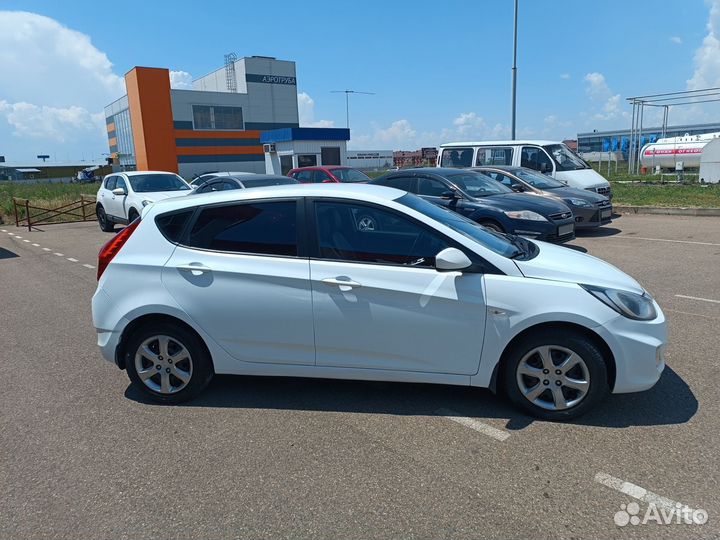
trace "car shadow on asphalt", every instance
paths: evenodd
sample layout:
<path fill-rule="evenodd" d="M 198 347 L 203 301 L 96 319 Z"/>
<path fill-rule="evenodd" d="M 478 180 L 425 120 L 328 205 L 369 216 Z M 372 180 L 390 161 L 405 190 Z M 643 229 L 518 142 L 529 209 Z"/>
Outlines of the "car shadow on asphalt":
<path fill-rule="evenodd" d="M 598 228 L 590 229 L 576 229 L 576 238 L 594 238 L 614 236 L 622 233 L 622 230 L 614 227 L 603 226 Z"/>
<path fill-rule="evenodd" d="M 462 416 L 481 419 L 495 418 L 506 422 L 505 427 L 510 430 L 522 430 L 537 420 L 516 410 L 503 398 L 486 389 L 443 385 L 278 377 L 227 376 L 215 376 L 208 388 L 198 397 L 181 406 L 190 407 L 296 410 L 413 416 Z M 595 410 L 571 422 L 578 425 L 616 428 L 681 424 L 689 421 L 698 409 L 698 402 L 688 385 L 671 368 L 666 368 L 659 382 L 650 390 L 642 393 L 611 395 Z M 148 400 L 132 386 L 128 386 L 125 395 L 128 399 L 150 405 L 164 406 Z"/>

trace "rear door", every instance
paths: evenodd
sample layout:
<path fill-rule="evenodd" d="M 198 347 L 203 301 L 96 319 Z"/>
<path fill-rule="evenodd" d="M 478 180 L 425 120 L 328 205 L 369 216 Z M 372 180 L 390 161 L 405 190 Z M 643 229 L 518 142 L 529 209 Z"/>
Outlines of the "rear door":
<path fill-rule="evenodd" d="M 163 269 L 163 283 L 181 307 L 207 333 L 211 336 L 235 359 L 246 362 L 313 365 L 315 358 L 311 296 L 309 277 L 309 260 L 306 256 L 302 231 L 298 224 L 304 214 L 297 198 L 247 201 L 200 207 L 185 237 Z"/>

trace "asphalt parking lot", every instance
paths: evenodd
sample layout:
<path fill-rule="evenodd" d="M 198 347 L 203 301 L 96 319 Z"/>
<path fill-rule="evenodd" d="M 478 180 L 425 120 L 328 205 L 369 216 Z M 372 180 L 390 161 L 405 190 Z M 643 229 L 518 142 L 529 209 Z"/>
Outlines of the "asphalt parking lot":
<path fill-rule="evenodd" d="M 720 218 L 627 215 L 595 233 L 585 233 L 568 246 L 607 260 L 638 279 L 657 298 L 669 321 L 670 341 L 666 370 L 657 386 L 645 393 L 613 396 L 596 411 L 570 424 L 540 422 L 518 412 L 486 390 L 426 385 L 219 376 L 201 398 L 182 406 L 160 406 L 144 402 L 129 386 L 125 373 L 100 359 L 90 315 L 98 248 L 111 237 L 93 223 L 47 226 L 41 232 L 0 225 L 0 372 L 3 381 L 0 400 L 0 538 L 235 538 L 239 537 L 448 538 L 576 538 L 708 538 L 720 536 L 720 397 L 718 377 L 720 306 Z M 641 519 L 650 501 L 667 510 L 681 505 L 707 512 L 706 524 L 615 524 L 632 502 L 639 504 Z"/>

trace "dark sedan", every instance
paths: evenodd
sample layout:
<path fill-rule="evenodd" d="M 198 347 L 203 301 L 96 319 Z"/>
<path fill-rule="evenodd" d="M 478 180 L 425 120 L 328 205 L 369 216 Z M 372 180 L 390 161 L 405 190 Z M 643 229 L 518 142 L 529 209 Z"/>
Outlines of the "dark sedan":
<path fill-rule="evenodd" d="M 571 209 L 575 217 L 575 223 L 576 229 L 587 228 L 596 228 L 611 222 L 613 210 L 611 202 L 607 197 L 591 191 L 569 187 L 556 179 L 530 169 L 521 167 L 499 166 L 484 166 L 471 169 L 482 173 L 500 182 L 514 191 L 554 198 L 561 201 Z"/>
<path fill-rule="evenodd" d="M 298 181 L 285 176 L 273 175 L 254 174 L 240 177 L 230 176 L 224 176 L 216 177 L 207 181 L 192 193 L 204 193 L 236 189 L 244 189 L 258 187 L 264 187 L 278 185 L 297 184 Z"/>
<path fill-rule="evenodd" d="M 560 201 L 515 192 L 497 181 L 475 171 L 450 168 L 419 168 L 417 169 L 405 169 L 387 174 L 369 183 L 393 187 L 416 194 L 432 202 L 449 208 L 495 231 L 521 235 L 536 239 L 559 243 L 575 238 L 574 217 L 571 210 Z"/>

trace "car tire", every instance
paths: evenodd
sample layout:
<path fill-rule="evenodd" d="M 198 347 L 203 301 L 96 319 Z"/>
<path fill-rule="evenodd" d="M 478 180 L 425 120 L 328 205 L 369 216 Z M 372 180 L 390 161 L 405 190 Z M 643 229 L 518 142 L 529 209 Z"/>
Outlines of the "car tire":
<path fill-rule="evenodd" d="M 551 329 L 527 335 L 511 346 L 504 360 L 502 377 L 505 393 L 513 404 L 540 419 L 555 421 L 567 421 L 578 417 L 592 409 L 609 394 L 608 369 L 601 350 L 591 339 L 579 332 L 570 330 Z"/>
<path fill-rule="evenodd" d="M 494 222 L 490 221 L 482 221 L 478 223 L 480 224 L 480 225 L 499 233 L 505 233 L 505 230 L 498 224 Z"/>
<path fill-rule="evenodd" d="M 125 348 L 125 364 L 128 375 L 134 386 L 145 396 L 156 402 L 168 404 L 178 404 L 191 399 L 204 390 L 214 375 L 214 371 L 211 358 L 204 344 L 197 335 L 180 326 L 169 323 L 151 323 L 138 329 L 128 338 Z"/>
<path fill-rule="evenodd" d="M 115 225 L 110 219 L 107 215 L 102 205 L 98 205 L 96 209 L 96 214 L 98 221 L 100 227 L 103 232 L 114 232 Z"/>

